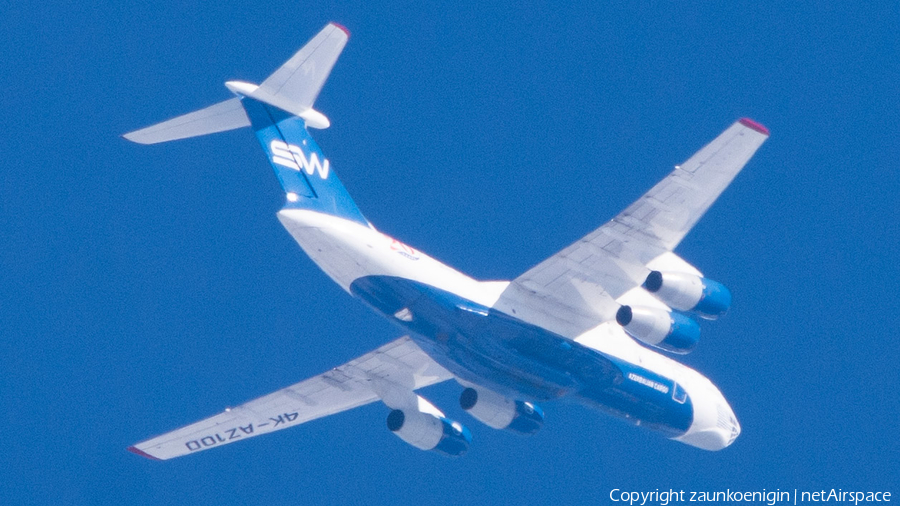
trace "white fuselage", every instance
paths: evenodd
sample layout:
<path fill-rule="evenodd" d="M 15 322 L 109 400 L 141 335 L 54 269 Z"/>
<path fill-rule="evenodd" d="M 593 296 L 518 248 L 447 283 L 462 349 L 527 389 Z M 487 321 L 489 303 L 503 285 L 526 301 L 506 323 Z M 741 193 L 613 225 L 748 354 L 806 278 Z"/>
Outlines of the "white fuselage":
<path fill-rule="evenodd" d="M 367 276 L 388 276 L 415 281 L 450 293 L 491 309 L 509 283 L 497 281 L 478 281 L 370 227 L 334 216 L 302 209 L 283 209 L 278 214 L 279 219 L 301 247 L 319 267 L 348 293 L 354 281 Z M 614 321 L 603 323 L 580 335 L 562 336 L 592 350 L 654 372 L 672 380 L 690 396 L 693 409 L 693 419 L 688 430 L 674 439 L 706 450 L 719 450 L 731 444 L 740 432 L 740 427 L 731 408 L 719 390 L 705 377 L 694 370 L 640 344 L 630 337 Z M 626 295 L 630 301 L 646 299 L 647 304 L 660 304 L 648 293 L 637 287 Z M 403 318 L 402 313 L 393 318 Z"/>

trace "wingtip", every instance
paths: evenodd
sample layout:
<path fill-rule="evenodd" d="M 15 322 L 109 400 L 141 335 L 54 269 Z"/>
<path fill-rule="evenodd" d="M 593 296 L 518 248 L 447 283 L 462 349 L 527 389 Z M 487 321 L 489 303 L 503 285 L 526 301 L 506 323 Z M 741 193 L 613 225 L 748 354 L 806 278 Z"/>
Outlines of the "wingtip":
<path fill-rule="evenodd" d="M 329 23 L 342 31 L 347 35 L 348 39 L 351 35 L 349 30 L 343 25 L 333 21 Z"/>
<path fill-rule="evenodd" d="M 137 455 L 153 460 L 159 461 L 160 459 L 151 455 L 150 455 L 134 446 L 130 446 L 126 450 Z"/>
<path fill-rule="evenodd" d="M 135 135 L 137 131 L 119 135 L 121 138 L 134 143 L 138 144 L 147 145 L 152 143 L 141 140 L 139 136 Z"/>
<path fill-rule="evenodd" d="M 771 135 L 770 134 L 769 130 L 761 124 L 751 119 L 747 118 L 742 118 L 738 121 L 743 125 L 767 136 Z"/>

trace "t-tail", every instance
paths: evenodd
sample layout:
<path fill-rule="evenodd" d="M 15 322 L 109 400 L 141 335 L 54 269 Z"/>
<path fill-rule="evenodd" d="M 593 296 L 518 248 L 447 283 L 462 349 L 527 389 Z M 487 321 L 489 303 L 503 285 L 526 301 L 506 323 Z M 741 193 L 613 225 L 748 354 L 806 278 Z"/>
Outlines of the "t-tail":
<path fill-rule="evenodd" d="M 231 80 L 225 84 L 238 97 L 123 135 L 126 139 L 143 144 L 152 144 L 215 133 L 250 126 L 261 144 L 286 194 L 286 207 L 308 209 L 336 216 L 370 226 L 333 172 L 329 162 L 308 132 L 308 128 L 326 128 L 330 126 L 328 118 L 313 108 L 315 100 L 349 38 L 349 31 L 335 23 L 330 23 L 283 65 L 259 85 Z"/>

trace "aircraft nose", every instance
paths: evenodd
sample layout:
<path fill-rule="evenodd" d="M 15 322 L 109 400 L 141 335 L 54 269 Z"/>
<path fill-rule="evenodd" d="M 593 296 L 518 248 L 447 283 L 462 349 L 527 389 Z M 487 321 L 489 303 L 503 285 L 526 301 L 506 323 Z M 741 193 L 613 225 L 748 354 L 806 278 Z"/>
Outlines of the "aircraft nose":
<path fill-rule="evenodd" d="M 728 441 L 726 445 L 727 446 L 731 445 L 741 433 L 741 427 L 732 410 L 730 418 L 731 430 L 731 434 Z"/>
<path fill-rule="evenodd" d="M 740 434 L 741 428 L 732 408 L 722 396 L 717 403 L 717 411 L 718 415 L 717 426 L 720 430 L 723 437 L 722 442 L 722 448 L 729 446 L 735 441 Z"/>
<path fill-rule="evenodd" d="M 691 394 L 694 405 L 694 420 L 688 432 L 677 439 L 687 444 L 710 451 L 718 451 L 730 446 L 737 438 L 742 430 L 731 407 L 725 399 L 717 389 L 712 388 Z"/>

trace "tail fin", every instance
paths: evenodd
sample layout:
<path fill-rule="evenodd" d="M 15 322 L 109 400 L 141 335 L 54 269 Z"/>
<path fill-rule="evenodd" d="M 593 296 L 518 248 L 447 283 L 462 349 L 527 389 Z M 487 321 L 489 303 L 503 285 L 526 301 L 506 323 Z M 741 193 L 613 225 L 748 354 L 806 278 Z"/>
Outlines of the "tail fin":
<path fill-rule="evenodd" d="M 239 97 L 124 135 L 126 139 L 143 144 L 151 144 L 219 132 L 251 125 L 286 193 L 287 208 L 305 208 L 369 225 L 341 183 L 331 171 L 330 164 L 308 132 L 306 127 L 325 128 L 331 125 L 327 118 L 312 107 L 349 37 L 349 32 L 341 25 L 330 23 L 283 65 L 258 86 L 249 83 L 230 81 L 225 85 Z"/>
<path fill-rule="evenodd" d="M 303 119 L 251 97 L 244 97 L 243 105 L 252 123 L 252 127 L 286 193 L 286 208 L 304 208 L 336 216 L 370 226 L 340 181 L 331 170 L 330 163 L 324 156 L 321 150 L 309 134 Z"/>

